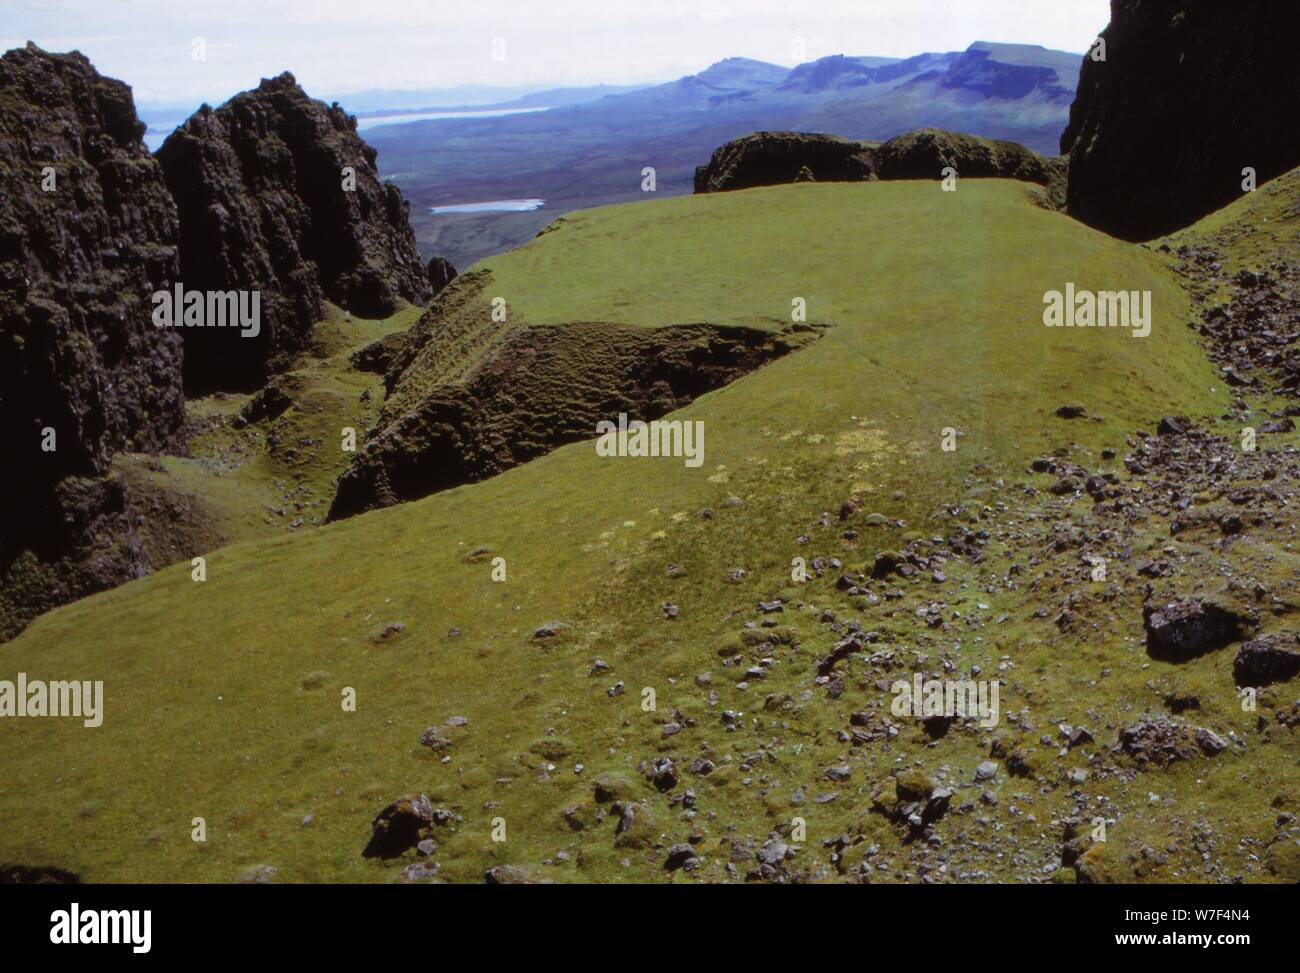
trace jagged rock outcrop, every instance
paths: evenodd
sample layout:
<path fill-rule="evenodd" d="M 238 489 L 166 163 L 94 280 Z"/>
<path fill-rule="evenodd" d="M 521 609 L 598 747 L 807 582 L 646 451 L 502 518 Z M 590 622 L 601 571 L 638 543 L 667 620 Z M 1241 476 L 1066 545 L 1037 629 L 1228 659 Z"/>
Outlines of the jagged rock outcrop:
<path fill-rule="evenodd" d="M 945 168 L 952 167 L 960 178 L 1004 178 L 1017 179 L 1046 185 L 1052 177 L 1051 161 L 1019 143 L 930 128 L 903 133 L 884 143 L 875 151 L 881 179 L 940 179 Z"/>
<path fill-rule="evenodd" d="M 188 291 L 260 291 L 260 333 L 252 339 L 226 328 L 182 328 L 186 349 L 185 385 L 188 391 L 254 387 L 289 364 L 306 343 L 327 299 L 365 318 L 390 315 L 403 300 L 422 304 L 430 295 L 429 278 L 417 252 L 406 200 L 395 186 L 380 181 L 375 165 L 376 152 L 356 135 L 356 120 L 342 109 L 310 98 L 287 72 L 214 108 L 205 105 L 168 138 L 157 153 L 180 214 L 181 279 Z"/>
<path fill-rule="evenodd" d="M 380 418 L 341 479 L 329 518 L 336 519 L 486 478 L 544 454 L 565 443 L 596 438 L 596 424 L 602 420 L 616 421 L 620 412 L 644 421 L 656 419 L 796 348 L 820 334 L 819 328 L 803 324 L 781 331 L 699 324 L 646 328 L 599 322 L 541 325 L 494 322 L 489 301 L 490 272 L 478 271 L 459 277 L 427 310 L 389 361 L 384 378 L 388 393 Z"/>
<path fill-rule="evenodd" d="M 430 297 L 435 297 L 443 291 L 458 275 L 456 268 L 449 260 L 443 257 L 433 257 L 428 262 L 426 268 L 426 274 L 431 290 Z"/>
<path fill-rule="evenodd" d="M 11 636 L 41 611 L 139 575 L 146 567 L 118 486 L 103 479 L 115 451 L 154 451 L 177 446 L 184 420 L 181 337 L 152 326 L 150 296 L 177 276 L 177 215 L 160 167 L 145 148 L 129 86 L 100 76 L 81 53 L 51 54 L 30 44 L 0 56 L 0 429 L 17 456 L 0 508 L 0 639 Z"/>
<path fill-rule="evenodd" d="M 705 193 L 805 181 L 868 181 L 898 179 L 941 179 L 945 168 L 952 167 L 959 177 L 1014 178 L 1047 185 L 1062 172 L 1058 164 L 1017 143 L 937 129 L 922 129 L 902 134 L 884 143 L 854 142 L 830 135 L 792 132 L 759 132 L 733 140 L 715 151 L 708 165 L 696 168 L 695 193 Z"/>
<path fill-rule="evenodd" d="M 1169 3 L 1162 0 L 1112 0 L 1110 25 L 1104 30 L 1105 60 L 1084 59 L 1077 96 L 1060 147 L 1071 159 L 1067 206 L 1071 215 L 1091 225 L 1128 240 L 1147 240 L 1181 228 L 1241 196 L 1244 167 L 1254 167 L 1260 183 L 1300 165 L 1300 140 L 1293 120 L 1300 115 L 1300 77 L 1290 59 L 1297 19 L 1293 5 L 1255 0 L 1243 4 Z"/>
<path fill-rule="evenodd" d="M 721 146 L 712 154 L 709 164 L 696 168 L 694 190 L 696 194 L 788 183 L 800 180 L 801 171 L 806 170 L 814 181 L 866 181 L 877 177 L 871 143 L 856 142 L 825 134 L 763 131 L 740 137 Z"/>

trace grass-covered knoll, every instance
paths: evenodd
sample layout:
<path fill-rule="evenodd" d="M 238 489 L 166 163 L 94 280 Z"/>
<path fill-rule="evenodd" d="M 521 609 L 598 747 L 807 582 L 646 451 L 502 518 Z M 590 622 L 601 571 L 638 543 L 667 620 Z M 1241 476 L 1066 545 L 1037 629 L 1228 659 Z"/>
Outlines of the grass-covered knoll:
<path fill-rule="evenodd" d="M 460 816 L 437 834 L 443 879 L 476 882 L 491 864 L 534 866 L 556 880 L 664 880 L 664 846 L 697 836 L 702 879 L 727 880 L 730 857 L 802 814 L 809 828 L 797 864 L 826 867 L 824 840 L 852 830 L 889 863 L 879 880 L 914 880 L 913 848 L 870 806 L 891 771 L 909 767 L 933 779 L 969 779 L 989 741 L 956 731 L 933 745 L 911 725 L 893 742 L 851 750 L 840 738 L 851 712 L 889 706 L 872 680 L 844 675 L 844 695 L 831 700 L 813 665 L 839 637 L 819 620 L 825 608 L 875 631 L 908 669 L 945 657 L 992 672 L 1009 656 L 1003 710 L 1091 723 L 1100 734 L 1120 706 L 1070 664 L 1073 642 L 1046 648 L 1051 621 L 1028 621 L 1020 593 L 989 592 L 958 564 L 938 597 L 962 618 L 937 631 L 917 619 L 915 602 L 851 598 L 834 588 L 834 571 L 800 589 L 790 579 L 791 556 L 836 556 L 856 570 L 879 550 L 954 528 L 951 512 L 973 527 L 1031 456 L 1071 441 L 1081 462 L 1166 412 L 1221 412 L 1224 402 L 1186 324 L 1188 301 L 1158 258 L 1035 207 L 1017 182 L 963 182 L 957 194 L 919 183 L 802 185 L 657 201 L 578 214 L 522 250 L 486 261 L 494 291 L 533 324 L 602 321 L 648 326 L 701 321 L 777 327 L 789 321 L 793 298 L 806 299 L 808 320 L 833 325 L 823 339 L 695 402 L 672 417 L 705 422 L 706 462 L 597 457 L 590 443 L 573 444 L 490 480 L 306 532 L 213 551 L 203 584 L 183 564 L 46 615 L 0 651 L 0 675 L 105 680 L 105 725 L 89 730 L 70 720 L 1 720 L 0 860 L 66 868 L 90 880 L 232 881 L 256 863 L 275 865 L 280 881 L 394 881 L 398 865 L 362 858 L 371 816 L 400 793 L 423 792 Z M 1059 834 L 1046 821 L 1069 810 L 1067 793 L 1007 779 L 985 847 L 1014 835 L 1020 851 L 996 859 L 959 840 L 986 879 L 1015 879 L 1059 857 Z M 1042 294 L 1072 281 L 1080 288 L 1152 290 L 1156 317 L 1151 337 L 1137 341 L 1125 331 L 1045 329 Z M 615 839 L 613 818 L 592 800 L 592 779 L 605 772 L 640 811 L 634 828 Z M 1134 646 L 1094 643 L 1087 660 L 1141 686 L 1145 657 Z M 682 782 L 667 795 L 648 784 L 640 765 L 664 754 L 674 756 Z M 421 732 L 455 715 L 469 718 L 437 755 L 420 745 Z M 758 626 L 757 600 L 786 598 L 775 629 Z M 833 513 L 852 495 L 861 504 L 851 537 Z M 1076 400 L 1100 420 L 1057 420 L 1054 409 Z M 706 754 L 718 769 L 696 778 L 686 768 Z M 826 783 L 828 766 L 852 765 L 848 782 Z M 1015 607 L 1011 629 L 976 629 Z M 747 678 L 728 662 L 740 656 L 766 673 Z M 726 732 L 720 711 L 743 713 L 743 729 Z M 959 431 L 955 453 L 939 449 L 945 426 Z M 195 816 L 207 819 L 207 843 L 190 840 Z M 551 639 L 531 636 L 548 621 L 565 623 Z M 492 581 L 494 556 L 506 558 L 507 581 Z M 506 819 L 507 842 L 490 840 L 496 817 Z M 356 713 L 339 706 L 346 687 L 356 689 Z M 656 711 L 641 709 L 645 687 L 656 690 Z M 1038 819 L 1006 812 L 1043 803 Z M 691 787 L 696 806 L 668 802 Z"/>
<path fill-rule="evenodd" d="M 957 192 L 942 192 L 938 181 L 837 185 L 803 184 L 623 206 L 572 215 L 533 245 L 483 262 L 494 278 L 488 295 L 502 297 L 531 324 L 597 320 L 649 326 L 695 321 L 775 327 L 789 323 L 794 299 L 806 301 L 807 321 L 832 324 L 828 337 L 763 378 L 756 376 L 728 399 L 728 421 L 741 429 L 756 417 L 732 413 L 755 401 L 759 412 L 785 408 L 799 417 L 857 415 L 896 420 L 928 445 L 946 424 L 966 430 L 968 448 L 1018 453 L 1046 440 L 1050 414 L 1062 403 L 1084 396 L 1095 413 L 1124 422 L 1174 404 L 1205 412 L 1210 374 L 1185 329 L 1188 301 L 1156 256 L 1087 231 L 1059 214 L 1033 209 L 1020 182 L 962 181 Z M 1080 290 L 1151 289 L 1156 323 L 1151 338 L 1135 339 L 1120 331 L 1049 329 L 1042 326 L 1044 292 L 1064 289 L 1070 281 Z M 1100 424 L 1085 424 L 1075 432 L 1097 441 Z M 1008 401 L 1008 376 L 1016 378 L 1014 404 Z"/>

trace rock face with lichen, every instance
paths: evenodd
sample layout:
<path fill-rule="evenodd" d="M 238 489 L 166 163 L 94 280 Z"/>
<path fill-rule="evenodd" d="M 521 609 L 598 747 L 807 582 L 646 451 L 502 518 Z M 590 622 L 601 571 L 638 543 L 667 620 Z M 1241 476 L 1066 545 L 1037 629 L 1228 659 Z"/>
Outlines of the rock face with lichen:
<path fill-rule="evenodd" d="M 137 576 L 146 569 L 118 486 L 104 478 L 113 454 L 122 450 L 156 451 L 178 446 L 184 418 L 181 337 L 152 326 L 150 297 L 177 276 L 177 215 L 159 165 L 148 153 L 129 86 L 100 76 L 81 53 L 51 54 L 30 44 L 0 56 L 0 431 L 19 457 L 13 476 L 5 477 L 5 501 L 0 510 L 0 639 L 10 636 L 43 610 Z"/>
<path fill-rule="evenodd" d="M 432 292 L 409 222 L 409 206 L 397 188 L 380 180 L 375 164 L 376 152 L 356 134 L 356 120 L 342 109 L 310 98 L 287 71 L 215 108 L 203 106 L 166 140 L 157 153 L 180 215 L 181 278 L 187 290 L 258 290 L 261 310 L 260 334 L 246 339 L 230 328 L 181 328 L 186 345 L 186 391 L 255 387 L 288 365 L 304 347 L 328 300 L 362 317 L 387 317 L 405 301 L 422 304 Z"/>
<path fill-rule="evenodd" d="M 1260 183 L 1300 165 L 1300 143 L 1293 120 L 1300 114 L 1300 79 L 1291 57 L 1296 14 L 1292 4 L 1254 0 L 1244 3 L 1171 3 L 1166 0 L 1112 0 L 1111 24 L 1104 30 L 1105 60 L 1084 59 L 1078 91 L 1060 147 L 1071 158 L 1067 205 L 1071 215 L 1091 225 L 1128 240 L 1147 240 L 1186 226 L 1241 196 L 1244 168 L 1253 167 Z"/>
<path fill-rule="evenodd" d="M 705 193 L 803 181 L 864 181 L 876 178 L 874 157 L 869 143 L 851 141 L 831 135 L 796 132 L 770 132 L 764 131 L 743 136 L 721 146 L 714 152 L 708 164 L 696 168 L 694 193 Z"/>

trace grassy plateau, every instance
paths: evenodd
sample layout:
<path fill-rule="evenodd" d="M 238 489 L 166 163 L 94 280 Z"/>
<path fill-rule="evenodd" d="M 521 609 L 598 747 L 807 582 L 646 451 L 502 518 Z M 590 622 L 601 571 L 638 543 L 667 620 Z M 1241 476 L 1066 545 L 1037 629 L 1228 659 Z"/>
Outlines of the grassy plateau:
<path fill-rule="evenodd" d="M 1169 414 L 1218 417 L 1232 398 L 1191 329 L 1192 302 L 1162 253 L 1117 241 L 1037 205 L 1023 182 L 965 180 L 954 193 L 936 183 L 806 184 L 653 200 L 574 213 L 526 246 L 475 265 L 492 276 L 486 290 L 532 325 L 600 321 L 650 327 L 695 322 L 782 328 L 801 298 L 808 322 L 828 325 L 824 337 L 667 417 L 704 422 L 705 460 L 597 457 L 591 442 L 572 444 L 489 480 L 321 527 L 294 531 L 239 517 L 256 501 L 278 507 L 297 480 L 273 450 L 218 477 L 198 459 L 166 459 L 160 476 L 217 506 L 227 544 L 207 552 L 207 581 L 192 582 L 189 561 L 49 613 L 0 650 L 3 678 L 104 680 L 104 725 L 50 719 L 0 720 L 0 861 L 60 867 L 91 881 L 232 882 L 263 863 L 285 882 L 394 882 L 416 852 L 394 862 L 362 857 L 372 816 L 400 794 L 423 793 L 456 816 L 435 835 L 439 880 L 474 881 L 503 863 L 555 881 L 725 881 L 742 879 L 773 835 L 799 848 L 784 864 L 811 880 L 833 880 L 866 861 L 873 881 L 1060 881 L 1064 822 L 1084 804 L 1114 821 L 1108 843 L 1088 860 L 1095 878 L 1203 880 L 1193 831 L 1211 826 L 1234 875 L 1277 881 L 1249 844 L 1271 833 L 1278 800 L 1296 801 L 1294 752 L 1256 746 L 1154 772 L 1065 779 L 1086 757 L 1040 743 L 1063 723 L 1089 726 L 1100 753 L 1172 687 L 1198 690 L 1201 724 L 1245 734 L 1255 716 L 1238 710 L 1225 654 L 1178 666 L 1149 659 L 1141 646 L 1140 578 L 1114 574 L 1114 603 L 1086 611 L 1087 624 L 1067 631 L 1034 611 L 1068 583 L 1062 574 L 1030 584 L 1037 541 L 1069 502 L 1022 490 L 1030 460 L 1061 448 L 1086 468 L 1122 471 L 1127 436 Z M 286 436 L 313 441 L 300 479 L 314 504 L 345 464 L 337 427 L 372 419 L 383 389 L 374 377 L 330 369 L 354 343 L 412 324 L 414 308 L 304 363 L 311 390 L 288 414 Z M 858 747 L 845 739 L 853 712 L 890 719 L 887 679 L 936 670 L 941 660 L 1002 679 L 1000 728 L 963 727 L 934 740 L 908 719 L 895 736 Z M 791 579 L 791 558 L 839 558 L 847 571 L 869 570 L 878 552 L 996 523 L 1004 527 L 979 564 L 949 560 L 943 583 L 891 580 L 867 598 L 837 589 L 835 569 L 800 585 Z M 1044 328 L 1043 295 L 1073 282 L 1078 289 L 1151 291 L 1155 323 L 1144 340 L 1123 329 Z M 918 779 L 957 790 L 937 841 L 913 841 L 889 814 L 892 790 Z M 816 666 L 842 635 L 825 618 L 875 632 L 890 658 L 841 662 L 842 693 L 833 694 Z M 976 765 L 1013 748 L 1038 749 L 1031 773 L 972 784 Z M 616 835 L 617 815 L 592 795 L 601 774 L 607 790 L 638 807 L 635 823 Z M 664 869 L 665 847 L 691 839 L 701 863 L 693 871 Z M 681 782 L 663 794 L 646 777 L 652 760 L 672 757 Z M 1129 542 L 1158 553 L 1169 532 L 1152 527 Z M 432 725 L 451 742 L 435 753 L 420 740 Z M 1067 403 L 1085 404 L 1086 419 L 1057 418 Z M 853 838 L 834 864 L 827 840 Z M 1292 571 L 1281 539 L 1272 570 Z M 928 625 L 923 613 L 938 602 L 945 624 Z M 506 580 L 492 580 L 495 557 L 505 558 Z M 688 772 L 698 758 L 716 766 L 708 775 Z M 191 840 L 199 816 L 208 840 Z"/>

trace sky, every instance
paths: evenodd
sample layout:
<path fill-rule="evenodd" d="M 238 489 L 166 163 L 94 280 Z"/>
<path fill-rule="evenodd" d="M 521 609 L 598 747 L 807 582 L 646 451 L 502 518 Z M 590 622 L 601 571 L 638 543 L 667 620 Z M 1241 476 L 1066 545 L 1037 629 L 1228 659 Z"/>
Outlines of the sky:
<path fill-rule="evenodd" d="M 372 89 L 446 88 L 466 84 L 509 87 L 649 83 L 692 74 L 727 56 L 745 56 L 789 66 L 831 54 L 907 56 L 925 51 L 960 50 L 976 40 L 1028 43 L 1082 53 L 1109 19 L 1109 0 L 0 0 L 0 50 L 33 41 L 50 51 L 81 50 L 102 73 L 131 83 L 139 102 L 218 102 L 286 69 L 311 93 L 335 95 Z"/>

